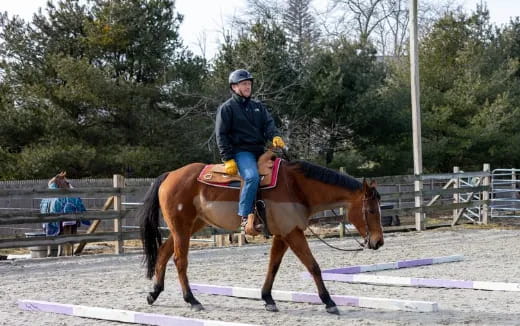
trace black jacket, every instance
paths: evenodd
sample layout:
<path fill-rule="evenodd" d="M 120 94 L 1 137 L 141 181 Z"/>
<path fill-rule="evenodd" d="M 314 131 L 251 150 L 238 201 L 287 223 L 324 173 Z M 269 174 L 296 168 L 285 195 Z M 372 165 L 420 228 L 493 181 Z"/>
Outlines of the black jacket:
<path fill-rule="evenodd" d="M 233 96 L 220 106 L 217 113 L 215 131 L 217 144 L 222 158 L 225 161 L 232 159 L 237 152 L 244 151 L 251 152 L 257 156 L 261 155 L 264 151 L 265 143 L 278 134 L 273 118 L 262 103 L 256 100 L 250 99 L 246 99 L 233 93 Z"/>

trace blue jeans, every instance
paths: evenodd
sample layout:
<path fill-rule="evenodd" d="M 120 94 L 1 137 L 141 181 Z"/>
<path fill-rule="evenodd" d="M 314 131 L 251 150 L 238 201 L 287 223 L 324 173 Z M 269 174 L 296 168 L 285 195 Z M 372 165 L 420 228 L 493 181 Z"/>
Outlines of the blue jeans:
<path fill-rule="evenodd" d="M 238 216 L 246 217 L 253 212 L 253 207 L 259 185 L 260 179 L 257 166 L 256 156 L 250 152 L 240 152 L 235 154 L 235 160 L 237 164 L 240 175 L 244 180 L 245 182 L 241 190 L 239 202 Z"/>

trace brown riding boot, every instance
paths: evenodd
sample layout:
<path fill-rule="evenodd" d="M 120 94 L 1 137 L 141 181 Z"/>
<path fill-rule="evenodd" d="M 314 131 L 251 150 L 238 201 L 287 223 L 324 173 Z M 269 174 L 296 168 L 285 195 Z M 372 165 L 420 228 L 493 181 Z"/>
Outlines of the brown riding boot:
<path fill-rule="evenodd" d="M 255 236 L 259 234 L 260 234 L 261 228 L 264 227 L 260 224 L 256 224 L 255 226 L 255 214 L 252 213 L 248 215 L 247 220 L 243 220 L 242 225 L 242 226 L 244 230 L 247 235 Z"/>

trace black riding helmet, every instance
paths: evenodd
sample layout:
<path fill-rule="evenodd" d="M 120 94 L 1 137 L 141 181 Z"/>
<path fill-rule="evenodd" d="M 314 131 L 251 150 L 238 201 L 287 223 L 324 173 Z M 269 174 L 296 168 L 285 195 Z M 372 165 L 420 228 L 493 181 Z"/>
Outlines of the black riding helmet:
<path fill-rule="evenodd" d="M 229 84 L 231 89 L 231 85 L 236 84 L 242 81 L 247 80 L 253 81 L 254 79 L 251 73 L 244 69 L 239 69 L 230 73 L 229 78 Z"/>

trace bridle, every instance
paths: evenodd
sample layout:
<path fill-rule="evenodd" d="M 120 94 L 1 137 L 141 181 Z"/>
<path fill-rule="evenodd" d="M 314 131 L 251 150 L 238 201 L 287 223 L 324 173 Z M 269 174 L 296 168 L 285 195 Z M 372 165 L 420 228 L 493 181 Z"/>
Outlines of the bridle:
<path fill-rule="evenodd" d="M 366 198 L 366 194 L 363 195 L 362 204 L 362 213 L 365 226 L 365 231 L 366 233 L 362 243 L 355 238 L 353 237 L 354 240 L 364 249 L 366 249 L 370 236 L 370 232 L 368 224 L 368 218 L 369 210 L 367 207 L 367 203 L 369 200 L 373 200 L 377 198 L 369 198 L 371 199 Z M 348 229 L 347 227 L 347 231 L 352 235 Z M 334 209 L 333 212 L 335 214 Z"/>
<path fill-rule="evenodd" d="M 372 194 L 372 198 L 368 199 L 366 198 L 366 194 L 363 195 L 363 202 L 362 209 L 363 217 L 365 224 L 366 235 L 365 236 L 363 245 L 365 246 L 368 244 L 370 237 L 370 232 L 368 224 L 368 218 L 369 210 L 366 203 L 370 200 L 378 200 L 377 198 L 377 194 L 373 193 L 375 194 Z M 379 206 L 379 201 L 378 203 L 378 208 Z"/>

